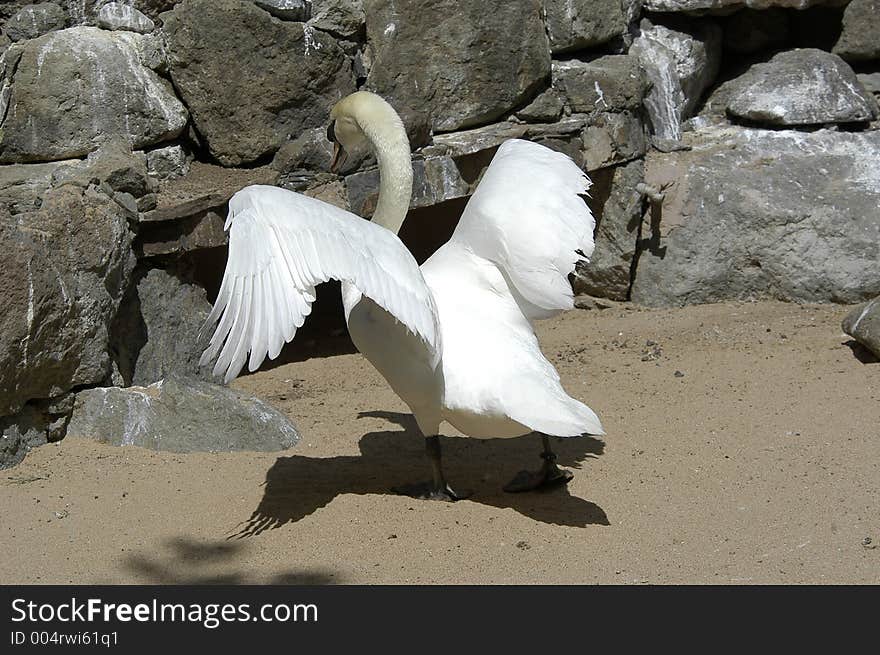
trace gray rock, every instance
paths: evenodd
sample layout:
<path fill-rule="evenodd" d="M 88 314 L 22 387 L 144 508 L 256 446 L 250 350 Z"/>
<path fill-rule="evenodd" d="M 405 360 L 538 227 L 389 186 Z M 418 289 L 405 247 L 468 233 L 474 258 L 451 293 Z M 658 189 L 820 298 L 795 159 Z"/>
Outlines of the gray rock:
<path fill-rule="evenodd" d="M 625 111 L 618 113 L 606 112 L 591 116 L 581 135 L 583 154 L 583 166 L 588 172 L 609 166 L 626 162 L 644 156 L 647 149 L 647 140 L 644 126 L 638 114 L 631 111 Z"/>
<path fill-rule="evenodd" d="M 312 3 L 308 0 L 254 0 L 255 4 L 281 20 L 303 22 L 307 21 L 311 16 Z"/>
<path fill-rule="evenodd" d="M 156 28 L 152 20 L 130 4 L 124 4 L 120 2 L 110 2 L 100 8 L 97 18 L 97 25 L 102 28 L 110 30 L 125 30 L 144 34 L 151 32 Z"/>
<path fill-rule="evenodd" d="M 876 101 L 861 85 L 850 67 L 839 56 L 814 49 L 798 49 L 777 54 L 769 62 L 752 66 L 748 71 L 730 83 L 733 96 L 727 107 L 728 114 L 735 117 L 769 125 L 810 125 L 832 123 L 864 122 L 876 118 L 878 111 Z"/>
<path fill-rule="evenodd" d="M 279 21 L 253 4 L 230 0 L 188 0 L 163 16 L 168 43 L 172 80 L 191 112 L 197 130 L 213 156 L 225 165 L 233 166 L 248 163 L 275 152 L 285 141 L 309 128 L 326 125 L 332 104 L 355 89 L 350 62 L 331 36 L 304 23 Z"/>
<path fill-rule="evenodd" d="M 49 32 L 65 29 L 67 21 L 67 17 L 63 9 L 55 3 L 45 1 L 45 3 L 25 5 L 5 23 L 4 29 L 7 36 L 13 41 L 21 41 L 36 38 Z"/>
<path fill-rule="evenodd" d="M 574 279 L 573 288 L 576 294 L 585 294 L 617 300 L 626 300 L 629 292 L 632 268 L 642 216 L 642 197 L 635 187 L 644 180 L 645 168 L 644 160 L 640 159 L 627 164 L 591 173 L 592 183 L 588 203 L 597 222 L 595 234 L 595 250 L 588 264 L 578 266 Z"/>
<path fill-rule="evenodd" d="M 103 193 L 68 184 L 44 192 L 39 209 L 20 213 L 14 217 L 0 215 L 0 252 L 4 252 L 6 271 L 0 279 L 0 303 L 6 309 L 0 317 L 0 416 L 15 413 L 27 400 L 57 396 L 77 386 L 101 383 L 109 373 L 108 337 L 109 325 L 117 310 L 134 264 L 131 248 L 132 235 L 122 209 Z"/>
<path fill-rule="evenodd" d="M 587 62 L 575 60 L 554 61 L 552 65 L 552 85 L 562 96 L 571 112 L 621 111 L 625 109 L 636 109 L 640 108 L 646 87 L 646 80 L 636 58 L 628 55 L 606 55 Z"/>
<path fill-rule="evenodd" d="M 184 279 L 174 270 L 153 269 L 141 275 L 139 280 L 129 288 L 113 327 L 111 338 L 117 367 L 125 383 L 144 386 L 157 382 L 172 373 L 211 380 L 210 369 L 200 369 L 197 362 L 208 341 L 199 342 L 197 336 L 211 309 L 204 289 Z"/>
<path fill-rule="evenodd" d="M 179 145 L 173 145 L 151 150 L 146 153 L 146 165 L 148 173 L 160 179 L 165 180 L 183 176 L 188 172 L 190 160 L 185 150 Z"/>
<path fill-rule="evenodd" d="M 872 352 L 875 356 L 880 357 L 880 295 L 867 303 L 852 310 L 842 321 L 842 330 Z"/>
<path fill-rule="evenodd" d="M 333 148 L 326 136 L 326 130 L 321 128 L 315 128 L 304 132 L 295 139 L 284 144 L 277 152 L 272 163 L 272 167 L 281 173 L 289 173 L 293 171 L 328 171 L 332 158 Z"/>
<path fill-rule="evenodd" d="M 833 49 L 834 53 L 849 61 L 856 61 L 880 59 L 880 2 L 876 0 L 853 0 L 845 9 L 843 17 L 843 25 L 840 37 Z"/>
<path fill-rule="evenodd" d="M 89 154 L 87 158 L 73 165 L 56 168 L 53 174 L 53 186 L 72 184 L 85 189 L 90 186 L 104 184 L 114 192 L 130 194 L 135 200 L 156 191 L 157 182 L 148 175 L 145 156 L 141 153 L 133 153 L 122 138 L 111 138 L 104 142 L 97 151 Z"/>
<path fill-rule="evenodd" d="M 880 131 L 853 133 L 824 130 L 809 132 L 758 130 L 730 126 L 709 128 L 686 135 L 694 149 L 689 151 L 649 155 L 647 181 L 652 187 L 665 190 L 661 213 L 642 229 L 645 248 L 639 258 L 631 299 L 646 305 L 665 306 L 767 297 L 796 302 L 859 302 L 880 294 L 880 197 L 880 169 L 874 164 L 880 157 Z"/>
<path fill-rule="evenodd" d="M 880 72 L 875 73 L 865 74 L 858 74 L 857 78 L 866 91 L 876 96 L 880 95 Z"/>
<path fill-rule="evenodd" d="M 527 122 L 556 122 L 561 116 L 564 109 L 564 100 L 560 94 L 556 89 L 550 88 L 538 96 L 524 108 L 516 112 L 516 117 Z"/>
<path fill-rule="evenodd" d="M 67 434 L 94 439 L 114 445 L 133 445 L 154 450 L 180 452 L 280 451 L 295 446 L 300 439 L 297 429 L 285 416 L 263 401 L 250 395 L 214 384 L 175 375 L 171 375 L 162 381 L 146 387 L 110 388 L 95 388 L 78 393 Z"/>
<path fill-rule="evenodd" d="M 725 19 L 723 25 L 723 49 L 739 54 L 750 54 L 772 48 L 778 48 L 787 43 L 790 35 L 790 22 L 788 12 L 778 8 L 774 8 L 759 11 L 743 10 L 735 13 Z"/>
<path fill-rule="evenodd" d="M 64 437 L 73 405 L 73 395 L 67 394 L 58 398 L 29 402 L 14 416 L 0 417 L 0 469 L 12 466 L 20 462 L 29 450 L 47 443 L 58 441 Z"/>
<path fill-rule="evenodd" d="M 652 84 L 651 88 L 645 100 L 645 106 L 651 121 L 654 135 L 660 138 L 678 140 L 681 135 L 681 123 L 692 115 L 703 93 L 716 78 L 720 64 L 721 52 L 721 31 L 717 24 L 708 20 L 695 19 L 691 24 L 675 24 L 675 29 L 661 25 L 654 25 L 646 20 L 642 21 L 639 35 L 634 41 L 630 52 L 637 56 Z"/>
<path fill-rule="evenodd" d="M 628 27 L 622 0 L 544 0 L 545 21 L 551 49 L 554 53 L 597 46 L 622 36 Z"/>
<path fill-rule="evenodd" d="M 25 164 L 0 166 L 0 215 L 14 215 L 38 209 L 42 202 L 42 197 L 52 184 L 54 177 L 59 170 L 80 165 L 80 160 L 67 161 L 43 164 Z"/>
<path fill-rule="evenodd" d="M 424 159 L 414 159 L 413 164 L 413 187 L 410 208 L 414 209 L 438 204 L 444 201 L 467 196 L 470 192 L 470 187 L 461 174 L 452 158 L 447 156 L 441 156 Z M 372 216 L 378 200 L 379 173 L 376 168 L 346 176 L 345 181 L 348 203 L 354 213 L 364 217 Z"/>
<path fill-rule="evenodd" d="M 16 48 L 18 57 L 15 66 L 7 64 L 5 77 L 10 86 L 8 106 L 0 133 L 0 162 L 46 161 L 83 156 L 94 150 L 111 135 L 123 136 L 133 148 L 142 148 L 176 137 L 186 125 L 187 113 L 168 83 L 142 63 L 140 54 L 151 49 L 152 39 L 129 32 L 110 32 L 90 27 L 77 27 L 50 33 L 9 50 L 5 57 Z"/>
<path fill-rule="evenodd" d="M 313 0 L 312 5 L 312 17 L 309 21 L 310 25 L 316 28 L 344 38 L 356 38 L 365 31 L 366 18 L 362 0 Z"/>
<path fill-rule="evenodd" d="M 439 131 L 456 130 L 491 122 L 523 104 L 542 87 L 550 71 L 550 53 L 539 0 L 526 0 L 514 3 L 495 3 L 489 12 L 483 3 L 472 0 L 418 0 L 402 3 L 391 0 L 366 0 L 364 4 L 368 40 L 372 62 L 366 85 L 387 99 L 395 106 L 416 109 L 429 108 L 433 115 L 433 128 Z"/>
<path fill-rule="evenodd" d="M 183 254 L 189 252 L 220 247 L 228 244 L 228 236 L 224 229 L 225 219 L 228 212 L 228 198 L 212 194 L 175 205 L 160 207 L 140 215 L 140 228 L 134 244 L 134 251 L 138 258 Z"/>
<path fill-rule="evenodd" d="M 528 130 L 529 126 L 503 122 L 469 130 L 438 135 L 434 135 L 434 144 L 442 153 L 454 157 L 459 157 L 476 154 L 488 150 L 493 150 L 507 139 L 523 137 Z"/>

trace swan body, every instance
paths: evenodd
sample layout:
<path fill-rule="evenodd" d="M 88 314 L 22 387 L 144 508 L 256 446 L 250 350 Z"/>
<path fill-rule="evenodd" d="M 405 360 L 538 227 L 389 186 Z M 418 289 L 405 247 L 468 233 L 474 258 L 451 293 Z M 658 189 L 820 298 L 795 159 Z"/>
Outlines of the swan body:
<path fill-rule="evenodd" d="M 594 221 L 582 197 L 589 183 L 584 173 L 566 156 L 529 141 L 509 140 L 500 146 L 449 241 L 420 267 L 396 235 L 408 210 L 412 181 L 410 150 L 400 119 L 387 102 L 368 92 L 357 92 L 338 103 L 331 114 L 336 153 L 374 147 L 380 170 L 380 197 L 372 223 L 322 201 L 275 187 L 256 185 L 244 188 L 232 197 L 226 227 L 230 234 L 229 257 L 220 292 L 206 326 L 219 322 L 201 362 L 216 361 L 213 371 L 231 381 L 247 362 L 253 372 L 267 356 L 274 358 L 308 315 L 317 284 L 332 278 L 341 280 L 345 317 L 353 343 L 409 407 L 427 441 L 434 468 L 434 483 L 448 489 L 440 470 L 438 432 L 443 420 L 472 437 L 513 437 L 535 432 L 560 437 L 605 433 L 594 411 L 565 392 L 555 369 L 542 353 L 532 323 L 573 307 L 573 296 L 567 275 L 592 252 Z M 545 457 L 552 454 L 545 436 Z"/>

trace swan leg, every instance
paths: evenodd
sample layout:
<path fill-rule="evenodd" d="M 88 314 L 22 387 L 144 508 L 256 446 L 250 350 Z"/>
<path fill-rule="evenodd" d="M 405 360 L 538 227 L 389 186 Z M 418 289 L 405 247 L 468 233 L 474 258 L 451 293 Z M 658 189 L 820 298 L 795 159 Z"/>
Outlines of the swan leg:
<path fill-rule="evenodd" d="M 558 486 L 568 483 L 573 477 L 571 471 L 559 468 L 556 464 L 557 457 L 550 447 L 549 437 L 542 434 L 543 450 L 540 456 L 544 461 L 542 467 L 536 471 L 521 470 L 508 484 L 503 487 L 504 491 L 513 493 Z"/>
<path fill-rule="evenodd" d="M 471 491 L 455 492 L 446 481 L 442 468 L 442 455 L 439 435 L 425 437 L 426 450 L 432 469 L 432 481 L 428 482 L 404 485 L 393 489 L 393 491 L 400 494 L 428 500 L 442 500 L 452 502 L 466 498 L 471 495 Z"/>

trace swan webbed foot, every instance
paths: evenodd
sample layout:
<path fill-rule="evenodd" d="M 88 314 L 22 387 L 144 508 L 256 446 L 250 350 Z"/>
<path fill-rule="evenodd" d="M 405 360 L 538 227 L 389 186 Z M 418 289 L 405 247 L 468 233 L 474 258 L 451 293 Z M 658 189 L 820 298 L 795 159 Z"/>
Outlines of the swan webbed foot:
<path fill-rule="evenodd" d="M 442 467 L 442 456 L 441 447 L 438 435 L 433 435 L 425 438 L 426 452 L 432 468 L 432 482 L 409 484 L 393 488 L 392 491 L 399 494 L 427 500 L 439 500 L 451 502 L 467 498 L 471 495 L 472 491 L 455 491 L 446 481 Z"/>
<path fill-rule="evenodd" d="M 424 482 L 420 483 L 408 484 L 392 488 L 393 492 L 399 494 L 423 500 L 436 500 L 450 502 L 466 499 L 472 494 L 471 490 L 454 491 L 450 485 L 446 484 L 438 486 L 431 482 Z"/>
<path fill-rule="evenodd" d="M 544 462 L 540 469 L 536 471 L 522 470 L 508 483 L 503 488 L 504 492 L 514 493 L 542 489 L 547 489 L 567 484 L 574 477 L 571 471 L 559 468 L 556 464 L 556 456 L 551 449 L 547 435 L 543 435 L 544 450 L 541 455 Z"/>

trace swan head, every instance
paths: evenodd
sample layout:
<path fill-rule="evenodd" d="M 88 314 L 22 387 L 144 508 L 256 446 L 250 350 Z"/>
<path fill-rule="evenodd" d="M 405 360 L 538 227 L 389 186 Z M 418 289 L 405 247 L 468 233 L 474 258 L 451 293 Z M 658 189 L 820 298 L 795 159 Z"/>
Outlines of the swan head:
<path fill-rule="evenodd" d="M 334 146 L 333 158 L 330 168 L 331 172 L 337 172 L 344 164 L 349 156 L 361 156 L 390 136 L 403 131 L 403 123 L 390 104 L 378 95 L 365 91 L 359 91 L 342 98 L 332 109 L 330 115 L 331 121 L 327 129 L 327 136 Z"/>

